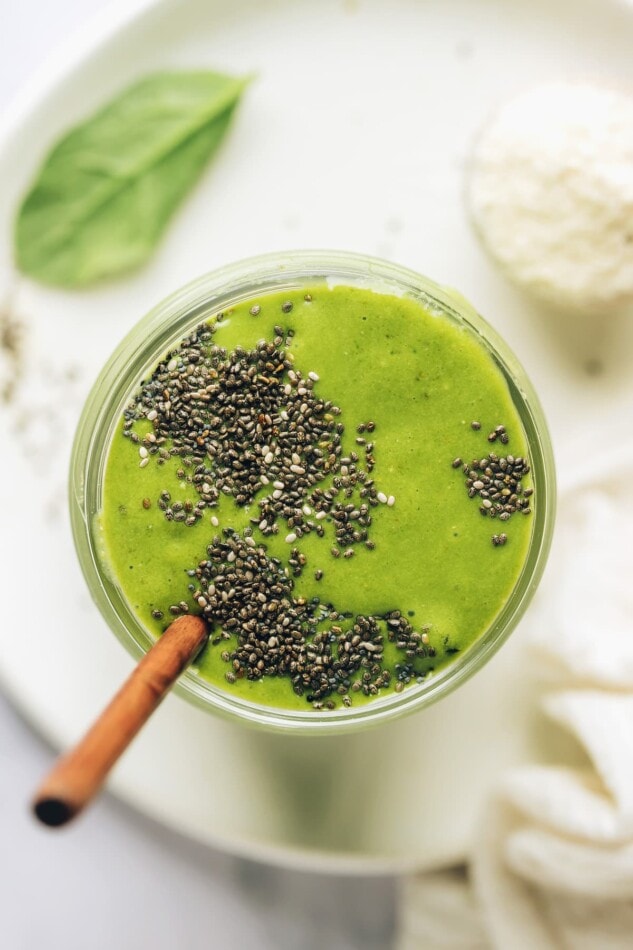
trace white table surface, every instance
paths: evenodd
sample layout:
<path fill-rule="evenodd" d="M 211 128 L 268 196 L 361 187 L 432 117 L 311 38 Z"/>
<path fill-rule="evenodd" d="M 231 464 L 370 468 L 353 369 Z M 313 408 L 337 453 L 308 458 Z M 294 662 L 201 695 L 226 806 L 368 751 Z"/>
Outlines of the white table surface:
<path fill-rule="evenodd" d="M 222 855 L 189 842 L 147 820 L 106 795 L 77 824 L 57 833 L 36 826 L 26 808 L 34 787 L 54 756 L 0 695 L 0 947 L 11 950 L 153 950 L 213 948 L 231 950 L 385 950 L 390 946 L 394 920 L 394 881 L 382 879 L 333 878 L 279 870 Z M 4 4 L 0 37 L 0 115 L 46 56 L 71 32 L 107 5 L 105 0 L 22 0 Z M 6 546 L 1 557 L 11 556 Z"/>

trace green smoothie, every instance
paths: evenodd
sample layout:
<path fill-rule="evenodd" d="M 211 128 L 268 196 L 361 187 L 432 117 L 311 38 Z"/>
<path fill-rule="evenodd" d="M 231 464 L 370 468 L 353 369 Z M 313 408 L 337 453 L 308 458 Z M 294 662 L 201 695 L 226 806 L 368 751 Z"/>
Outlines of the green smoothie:
<path fill-rule="evenodd" d="M 251 298 L 197 326 L 136 389 L 110 445 L 105 472 L 100 528 L 104 551 L 114 577 L 139 620 L 157 636 L 180 612 L 203 612 L 213 626 L 210 642 L 196 662 L 197 673 L 220 688 L 261 705 L 310 711 L 356 706 L 415 686 L 462 655 L 488 629 L 512 593 L 525 562 L 531 538 L 533 498 L 526 436 L 503 374 L 475 333 L 409 299 L 353 287 L 318 285 Z"/>

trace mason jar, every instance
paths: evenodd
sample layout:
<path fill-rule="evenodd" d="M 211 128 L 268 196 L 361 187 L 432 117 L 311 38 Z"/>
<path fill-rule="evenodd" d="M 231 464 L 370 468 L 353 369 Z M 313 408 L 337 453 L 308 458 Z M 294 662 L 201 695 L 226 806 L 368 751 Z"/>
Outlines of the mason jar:
<path fill-rule="evenodd" d="M 342 285 L 415 300 L 428 311 L 446 319 L 478 340 L 505 381 L 510 397 L 520 419 L 528 449 L 534 491 L 529 544 L 523 566 L 512 590 L 480 637 L 443 668 L 398 692 L 391 690 L 362 705 L 326 710 L 280 708 L 254 702 L 204 678 L 193 666 L 182 675 L 174 690 L 205 710 L 265 729 L 308 734 L 332 734 L 367 727 L 408 714 L 442 698 L 478 671 L 502 645 L 524 613 L 542 576 L 552 536 L 555 506 L 555 481 L 552 449 L 544 416 L 536 395 L 520 363 L 500 336 L 461 296 L 412 271 L 386 261 L 350 253 L 297 251 L 248 259 L 203 276 L 172 294 L 144 316 L 109 358 L 89 394 L 76 433 L 71 461 L 70 500 L 72 527 L 78 556 L 92 597 L 115 635 L 136 659 L 151 647 L 156 635 L 141 622 L 110 566 L 101 534 L 100 517 L 103 506 L 104 473 L 109 449 L 124 411 L 142 381 L 148 377 L 166 354 L 203 321 L 244 301 L 279 291 Z"/>

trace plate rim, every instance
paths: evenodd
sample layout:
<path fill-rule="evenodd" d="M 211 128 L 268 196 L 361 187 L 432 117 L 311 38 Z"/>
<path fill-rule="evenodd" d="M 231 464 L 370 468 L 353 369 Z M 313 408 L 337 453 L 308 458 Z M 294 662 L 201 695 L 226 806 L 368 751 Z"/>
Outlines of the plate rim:
<path fill-rule="evenodd" d="M 74 28 L 66 39 L 55 46 L 12 97 L 4 113 L 0 127 L 0 153 L 4 151 L 10 141 L 19 131 L 20 126 L 39 102 L 66 78 L 73 73 L 82 62 L 88 59 L 95 49 L 111 40 L 113 36 L 146 14 L 153 8 L 164 5 L 168 0 L 109 0 L 102 9 L 89 16 L 86 22 Z"/>

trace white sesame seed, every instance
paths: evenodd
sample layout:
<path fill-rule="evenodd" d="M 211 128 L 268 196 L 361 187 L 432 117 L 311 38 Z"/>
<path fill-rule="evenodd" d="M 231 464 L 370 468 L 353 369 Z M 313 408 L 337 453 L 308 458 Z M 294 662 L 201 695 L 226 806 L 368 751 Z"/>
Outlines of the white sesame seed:
<path fill-rule="evenodd" d="M 149 464 L 149 458 L 142 458 L 139 464 L 139 468 L 143 468 Z"/>
<path fill-rule="evenodd" d="M 211 522 L 214 527 L 218 527 L 219 525 L 219 520 L 215 515 L 211 516 Z"/>
<path fill-rule="evenodd" d="M 295 533 L 291 532 L 285 537 L 285 541 L 290 544 L 294 543 L 297 539 L 297 537 Z"/>
<path fill-rule="evenodd" d="M 260 480 L 262 484 L 267 485 L 269 484 L 269 480 L 267 476 L 263 474 L 260 476 Z"/>
<path fill-rule="evenodd" d="M 206 607 L 208 603 L 205 597 L 201 596 L 197 598 L 197 601 L 198 605 L 202 608 Z"/>
<path fill-rule="evenodd" d="M 275 480 L 273 484 L 274 489 L 279 490 L 283 490 L 285 486 L 283 481 Z"/>
<path fill-rule="evenodd" d="M 386 495 L 384 493 L 380 492 L 377 495 L 377 497 L 378 501 L 383 504 L 386 504 L 388 500 Z"/>
<path fill-rule="evenodd" d="M 230 564 L 236 560 L 236 555 L 234 551 L 230 551 L 227 556 L 227 560 Z"/>
<path fill-rule="evenodd" d="M 302 509 L 303 513 L 307 516 L 311 515 L 312 514 L 312 510 L 308 505 L 304 505 Z"/>
<path fill-rule="evenodd" d="M 208 482 L 204 482 L 202 485 L 202 489 L 203 493 L 206 493 L 210 492 L 211 488 L 210 484 Z"/>
<path fill-rule="evenodd" d="M 215 585 L 211 584 L 207 586 L 207 592 L 209 596 L 213 596 L 216 592 L 216 588 Z"/>
<path fill-rule="evenodd" d="M 146 417 L 149 421 L 153 421 L 156 419 L 158 414 L 156 410 L 154 409 L 153 409 L 148 412 Z"/>
<path fill-rule="evenodd" d="M 308 373 L 309 377 L 309 378 L 316 382 L 317 380 L 318 382 L 320 378 L 319 376 L 316 372 L 312 371 Z"/>
<path fill-rule="evenodd" d="M 146 447 L 144 446 L 140 446 L 139 449 L 139 455 L 142 459 L 146 459 L 148 456 L 148 451 Z"/>
<path fill-rule="evenodd" d="M 395 503 L 395 497 L 392 495 L 390 495 L 387 500 L 387 504 L 389 507 L 393 507 Z"/>
<path fill-rule="evenodd" d="M 267 520 L 266 519 L 262 519 L 259 524 L 258 526 L 260 531 L 264 531 L 268 526 Z"/>
<path fill-rule="evenodd" d="M 280 412 L 280 416 L 283 421 L 288 421 L 289 417 L 288 413 L 285 409 Z"/>
<path fill-rule="evenodd" d="M 421 636 L 421 640 L 424 644 L 428 644 L 429 642 L 429 637 L 427 633 L 423 633 Z"/>
<path fill-rule="evenodd" d="M 252 548 L 256 546 L 256 542 L 255 541 L 252 537 L 248 536 L 245 539 L 245 541 L 246 545 Z"/>
<path fill-rule="evenodd" d="M 292 387 L 288 384 L 287 383 L 284 387 L 284 394 L 288 396 L 292 393 Z"/>
<path fill-rule="evenodd" d="M 296 453 L 292 453 L 291 459 L 292 463 L 296 465 L 300 465 L 301 464 L 301 460 L 300 456 Z"/>
<path fill-rule="evenodd" d="M 272 494 L 273 499 L 276 500 L 280 499 L 282 497 L 283 493 L 280 489 L 275 489 Z"/>
<path fill-rule="evenodd" d="M 270 451 L 265 455 L 264 462 L 269 465 L 270 464 L 274 461 L 274 454 Z"/>
<path fill-rule="evenodd" d="M 178 364 L 176 359 L 172 358 L 167 365 L 167 368 L 168 372 L 172 372 L 176 369 Z"/>
<path fill-rule="evenodd" d="M 301 475 L 305 474 L 305 469 L 299 465 L 294 464 L 290 466 L 290 471 L 294 473 L 294 474 Z"/>
<path fill-rule="evenodd" d="M 321 510 L 316 513 L 316 519 L 318 520 L 322 520 L 327 517 L 327 512 L 323 510 Z"/>

